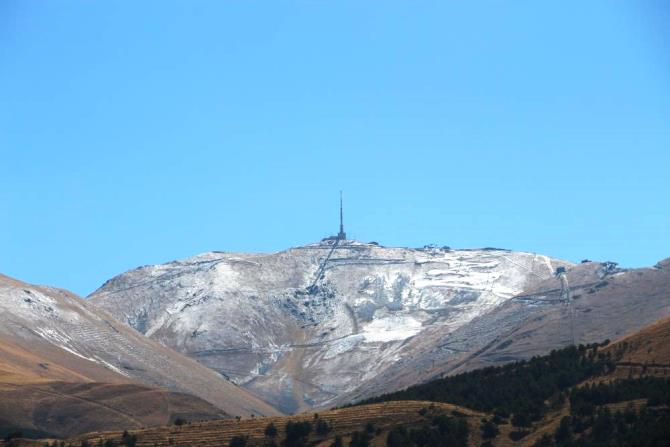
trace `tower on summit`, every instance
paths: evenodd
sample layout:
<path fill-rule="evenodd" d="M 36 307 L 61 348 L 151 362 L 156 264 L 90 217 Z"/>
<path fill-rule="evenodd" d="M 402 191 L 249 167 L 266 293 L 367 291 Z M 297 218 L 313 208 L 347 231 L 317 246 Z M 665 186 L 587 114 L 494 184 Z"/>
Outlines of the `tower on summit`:
<path fill-rule="evenodd" d="M 346 233 L 344 232 L 343 219 L 343 206 L 342 195 L 342 191 L 340 191 L 340 228 L 337 237 L 338 240 L 346 240 Z"/>
<path fill-rule="evenodd" d="M 322 242 L 326 242 L 328 244 L 333 244 L 336 246 L 342 241 L 346 241 L 347 239 L 346 234 L 344 230 L 343 219 L 343 208 L 342 191 L 340 191 L 340 222 L 339 233 L 336 235 L 329 236 L 322 239 Z"/>

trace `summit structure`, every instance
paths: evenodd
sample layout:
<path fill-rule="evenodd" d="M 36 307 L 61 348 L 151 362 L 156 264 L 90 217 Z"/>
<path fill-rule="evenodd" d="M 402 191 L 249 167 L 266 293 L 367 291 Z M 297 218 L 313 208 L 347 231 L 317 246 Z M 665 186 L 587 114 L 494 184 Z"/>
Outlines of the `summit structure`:
<path fill-rule="evenodd" d="M 334 244 L 335 248 L 342 241 L 346 241 L 347 239 L 346 232 L 344 231 L 343 218 L 343 206 L 342 191 L 340 191 L 340 221 L 339 232 L 335 235 L 328 236 L 322 239 L 322 242 L 326 242 L 328 244 Z"/>
<path fill-rule="evenodd" d="M 342 191 L 340 191 L 340 228 L 337 237 L 338 240 L 346 240 L 346 234 L 344 230 L 343 221 L 343 208 Z"/>

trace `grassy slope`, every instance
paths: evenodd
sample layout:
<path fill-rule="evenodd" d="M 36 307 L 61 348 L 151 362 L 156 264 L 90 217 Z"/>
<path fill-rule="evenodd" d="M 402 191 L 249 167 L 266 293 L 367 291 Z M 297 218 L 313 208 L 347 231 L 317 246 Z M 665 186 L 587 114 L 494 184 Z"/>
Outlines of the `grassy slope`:
<path fill-rule="evenodd" d="M 458 415 L 467 419 L 471 434 L 469 445 L 477 446 L 482 442 L 480 430 L 482 418 L 490 419 L 493 415 L 443 403 L 436 403 L 433 410 L 426 415 L 421 415 L 420 410 L 430 407 L 430 402 L 397 400 L 321 412 L 319 416 L 333 425 L 334 430 L 322 439 L 312 433 L 310 441 L 322 447 L 329 446 L 335 435 L 343 435 L 346 444 L 350 432 L 362 430 L 369 422 L 381 429 L 381 433 L 373 438 L 371 446 L 384 446 L 388 431 L 396 426 L 418 427 L 437 414 Z M 225 446 L 234 435 L 248 435 L 252 446 L 262 445 L 264 438 L 263 431 L 269 422 L 273 422 L 280 430 L 280 438 L 286 421 L 313 420 L 313 412 L 289 417 L 277 417 L 235 420 L 226 420 L 197 423 L 181 427 L 164 427 L 135 431 L 140 446 Z M 617 370 L 604 376 L 591 378 L 584 382 L 609 381 L 621 376 L 623 370 L 629 376 L 629 363 L 670 364 L 670 319 L 666 319 L 599 350 L 610 354 L 617 365 Z M 571 413 L 569 400 L 548 410 L 541 419 L 533 424 L 528 435 L 520 441 L 514 442 L 507 436 L 515 429 L 507 422 L 498 426 L 500 433 L 494 440 L 493 445 L 500 446 L 525 445 L 530 446 L 544 434 L 553 434 L 563 417 Z M 96 442 L 100 439 L 120 439 L 121 432 L 93 433 L 72 440 L 73 445 L 79 445 L 83 438 Z M 642 407 L 646 401 L 638 399 L 630 402 L 619 402 L 605 405 L 613 411 L 623 409 L 630 403 L 636 408 Z M 658 375 L 659 371 L 647 366 L 645 375 Z M 664 369 L 660 375 L 666 374 Z"/>
<path fill-rule="evenodd" d="M 346 438 L 351 432 L 363 430 L 368 423 L 374 424 L 375 428 L 381 429 L 381 433 L 374 437 L 372 445 L 385 445 L 386 434 L 390 428 L 402 425 L 412 427 L 430 420 L 434 416 L 444 414 L 465 418 L 474 434 L 471 439 L 473 445 L 477 445 L 480 419 L 485 414 L 449 404 L 434 404 L 430 410 L 431 402 L 412 401 L 390 402 L 318 412 L 319 417 L 333 426 L 333 430 L 326 436 L 319 436 L 314 433 L 310 434 L 310 441 L 320 445 L 329 445 L 337 434 Z M 261 446 L 265 440 L 264 431 L 269 422 L 273 422 L 279 430 L 279 439 L 283 437 L 283 429 L 287 421 L 314 421 L 314 413 L 304 413 L 299 415 L 291 416 L 256 418 L 248 418 L 240 420 L 224 420 L 195 423 L 179 427 L 162 427 L 131 432 L 138 436 L 138 446 L 200 446 L 204 447 L 226 446 L 234 435 L 249 435 L 249 446 Z M 79 445 L 82 439 L 87 439 L 96 444 L 101 439 L 121 439 L 121 431 L 107 433 L 93 433 L 73 440 L 73 445 Z M 421 409 L 430 409 L 423 416 Z"/>
<path fill-rule="evenodd" d="M 644 375 L 665 376 L 670 377 L 670 318 L 666 318 L 638 332 L 626 337 L 607 347 L 607 351 L 611 352 L 617 364 L 617 377 Z"/>
<path fill-rule="evenodd" d="M 126 428 L 136 428 L 168 424 L 178 417 L 194 420 L 229 417 L 225 412 L 200 398 L 186 394 L 141 384 L 100 364 L 73 354 L 40 337 L 33 336 L 29 327 L 17 332 L 13 324 L 0 328 L 0 437 L 12 431 L 19 431 L 28 436 L 50 436 L 67 437 L 95 430 L 112 430 Z M 51 291 L 0 275 L 0 283 L 3 287 L 39 290 L 47 294 Z"/>
<path fill-rule="evenodd" d="M 196 418 L 225 417 L 225 413 L 199 398 L 188 395 L 140 385 L 132 382 L 122 376 L 97 365 L 88 365 L 83 371 L 66 367 L 67 356 L 63 354 L 59 364 L 37 354 L 39 347 L 32 353 L 18 345 L 7 341 L 0 341 L 0 434 L 16 429 L 30 435 L 45 435 L 70 436 L 87 431 L 124 428 L 139 428 L 144 426 L 169 424 L 175 417 Z M 108 381 L 104 382 L 95 381 L 96 378 Z"/>

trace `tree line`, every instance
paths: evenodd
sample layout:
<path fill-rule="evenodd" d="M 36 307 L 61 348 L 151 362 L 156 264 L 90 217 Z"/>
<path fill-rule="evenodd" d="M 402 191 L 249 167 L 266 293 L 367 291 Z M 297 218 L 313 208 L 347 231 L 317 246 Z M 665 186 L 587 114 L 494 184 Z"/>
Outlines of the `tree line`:
<path fill-rule="evenodd" d="M 513 426 L 525 427 L 538 420 L 552 407 L 552 403 L 565 397 L 560 395 L 573 386 L 589 378 L 604 374 L 614 369 L 615 365 L 609 355 L 599 351 L 600 344 L 590 344 L 570 347 L 553 351 L 547 355 L 501 366 L 489 367 L 439 379 L 361 402 L 356 405 L 395 400 L 423 400 L 455 404 L 481 411 L 493 413 L 501 418 L 512 417 Z"/>

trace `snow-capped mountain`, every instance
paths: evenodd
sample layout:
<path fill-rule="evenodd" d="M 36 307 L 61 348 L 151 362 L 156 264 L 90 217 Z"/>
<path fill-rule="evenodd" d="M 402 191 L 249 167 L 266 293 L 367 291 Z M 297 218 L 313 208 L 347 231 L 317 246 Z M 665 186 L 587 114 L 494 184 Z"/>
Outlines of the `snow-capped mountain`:
<path fill-rule="evenodd" d="M 394 367 L 414 368 L 403 360 L 410 357 L 411 340 L 424 340 L 425 344 L 458 330 L 553 276 L 558 266 L 571 267 L 570 263 L 540 255 L 497 249 L 456 250 L 432 247 L 417 249 L 382 247 L 374 243 L 327 240 L 318 243 L 269 254 L 212 252 L 161 265 L 140 267 L 111 279 L 89 297 L 92 302 L 156 341 L 186 354 L 259 395 L 287 413 L 331 404 Z"/>

